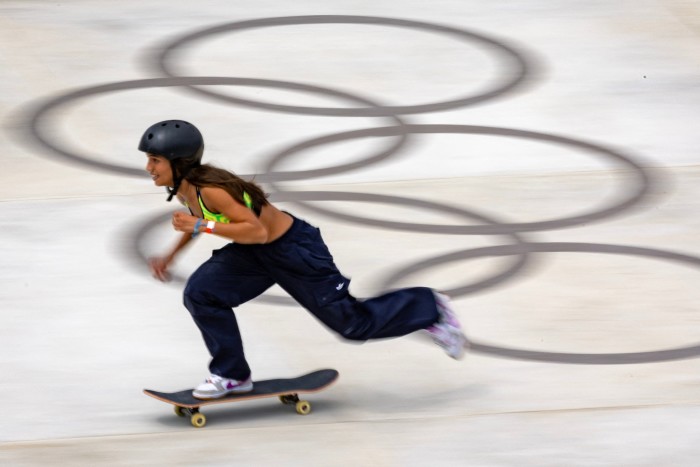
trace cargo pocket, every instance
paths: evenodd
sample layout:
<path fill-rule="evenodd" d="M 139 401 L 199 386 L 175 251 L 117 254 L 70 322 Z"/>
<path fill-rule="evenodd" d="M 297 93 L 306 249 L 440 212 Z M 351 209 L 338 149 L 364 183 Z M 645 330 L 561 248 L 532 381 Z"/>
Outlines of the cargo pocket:
<path fill-rule="evenodd" d="M 319 284 L 317 290 L 314 291 L 314 295 L 318 306 L 323 307 L 329 304 L 343 299 L 347 296 L 350 280 L 339 274 L 335 274 Z"/>

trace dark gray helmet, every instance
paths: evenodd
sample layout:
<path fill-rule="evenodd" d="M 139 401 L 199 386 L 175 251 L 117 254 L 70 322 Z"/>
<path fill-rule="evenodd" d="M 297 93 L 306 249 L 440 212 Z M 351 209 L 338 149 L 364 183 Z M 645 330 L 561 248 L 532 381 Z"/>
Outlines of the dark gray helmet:
<path fill-rule="evenodd" d="M 146 153 L 165 157 L 169 160 L 173 171 L 174 186 L 168 189 L 169 196 L 167 201 L 171 201 L 173 197 L 177 192 L 183 180 L 192 169 L 200 165 L 204 148 L 203 136 L 196 127 L 188 122 L 180 120 L 166 120 L 152 125 L 145 131 L 138 145 L 139 150 Z"/>
<path fill-rule="evenodd" d="M 188 122 L 180 120 L 166 120 L 155 124 L 151 126 L 146 130 L 141 138 L 138 148 L 140 151 L 164 157 L 171 161 L 178 159 L 187 159 L 194 158 L 199 162 L 202 156 L 204 145 L 202 134 L 196 127 Z"/>

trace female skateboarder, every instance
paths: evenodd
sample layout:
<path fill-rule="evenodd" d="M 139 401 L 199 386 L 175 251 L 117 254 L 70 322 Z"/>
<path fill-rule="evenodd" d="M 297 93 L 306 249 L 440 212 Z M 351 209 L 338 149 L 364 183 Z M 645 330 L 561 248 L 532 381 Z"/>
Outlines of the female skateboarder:
<path fill-rule="evenodd" d="M 253 387 L 250 369 L 244 355 L 241 335 L 232 309 L 256 297 L 276 283 L 323 323 L 346 339 L 361 341 L 401 336 L 423 329 L 453 358 L 461 358 L 467 341 L 446 296 L 425 287 L 406 288 L 366 300 L 358 300 L 349 293 L 350 280 L 340 273 L 318 229 L 271 204 L 260 187 L 225 170 L 201 163 L 204 146 L 202 135 L 194 125 L 180 120 L 169 120 L 154 124 L 145 131 L 137 148 L 148 156 L 146 168 L 156 186 L 166 187 L 169 193 L 168 202 L 175 196 L 189 209 L 189 213 L 175 212 L 172 218 L 173 228 L 184 234 L 167 255 L 148 260 L 152 273 L 158 280 L 166 280 L 168 267 L 180 251 L 197 235 L 214 234 L 229 239 L 230 243 L 218 250 L 191 275 L 184 290 L 184 303 L 202 334 L 212 358 L 209 367 L 211 376 L 194 390 L 193 396 L 203 399 L 218 398 L 230 393 L 251 391 Z"/>

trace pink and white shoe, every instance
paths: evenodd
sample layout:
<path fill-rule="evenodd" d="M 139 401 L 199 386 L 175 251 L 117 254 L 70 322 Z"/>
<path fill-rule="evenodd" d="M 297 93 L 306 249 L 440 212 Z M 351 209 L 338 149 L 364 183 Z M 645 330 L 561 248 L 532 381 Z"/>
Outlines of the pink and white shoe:
<path fill-rule="evenodd" d="M 241 381 L 224 378 L 217 375 L 211 374 L 209 378 L 203 383 L 196 387 L 193 392 L 193 397 L 200 399 L 214 399 L 222 397 L 228 394 L 237 393 L 245 393 L 253 390 L 253 383 L 251 378 Z"/>
<path fill-rule="evenodd" d="M 461 325 L 452 306 L 448 297 L 440 293 L 434 292 L 437 307 L 440 316 L 438 322 L 426 329 L 435 343 L 442 347 L 449 356 L 454 359 L 460 359 L 464 356 L 465 350 L 468 346 L 468 341 L 462 330 Z"/>

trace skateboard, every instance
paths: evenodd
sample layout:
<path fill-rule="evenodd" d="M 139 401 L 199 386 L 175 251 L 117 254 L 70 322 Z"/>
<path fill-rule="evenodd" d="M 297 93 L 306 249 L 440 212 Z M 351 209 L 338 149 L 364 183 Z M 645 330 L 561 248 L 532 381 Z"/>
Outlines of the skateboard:
<path fill-rule="evenodd" d="M 311 405 L 308 401 L 300 399 L 297 394 L 318 392 L 327 388 L 337 380 L 339 373 L 333 369 L 323 369 L 294 378 L 274 379 L 255 381 L 253 390 L 246 393 L 232 394 L 216 399 L 203 400 L 195 398 L 192 394 L 193 389 L 169 393 L 145 389 L 144 394 L 159 400 L 173 405 L 175 414 L 181 417 L 189 416 L 192 425 L 198 428 L 205 427 L 207 417 L 198 410 L 203 406 L 272 397 L 278 397 L 283 404 L 294 405 L 297 412 L 301 415 L 308 415 L 311 411 Z"/>

